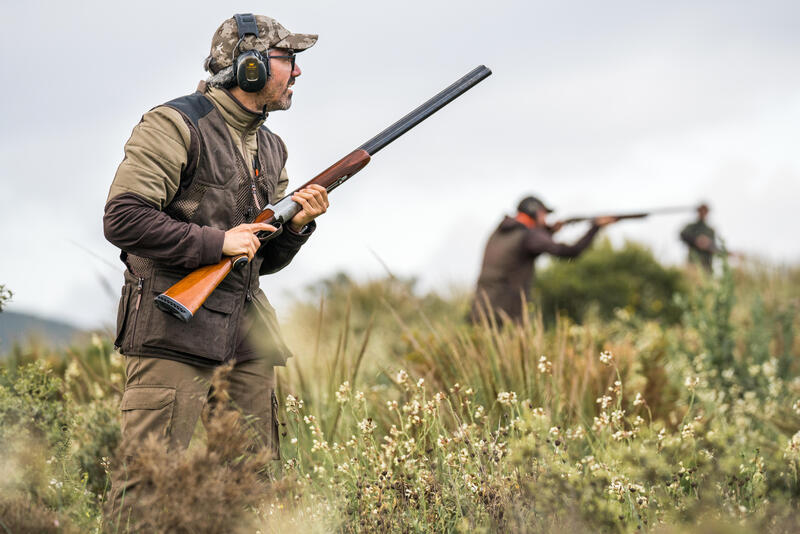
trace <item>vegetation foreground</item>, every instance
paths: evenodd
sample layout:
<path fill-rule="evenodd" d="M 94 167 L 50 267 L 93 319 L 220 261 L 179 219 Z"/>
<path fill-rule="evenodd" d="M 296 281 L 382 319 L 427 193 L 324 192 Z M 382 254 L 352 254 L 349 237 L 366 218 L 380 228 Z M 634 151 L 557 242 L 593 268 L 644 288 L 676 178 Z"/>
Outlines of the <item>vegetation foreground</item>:
<path fill-rule="evenodd" d="M 682 272 L 667 318 L 637 307 L 637 299 L 615 302 L 624 288 L 614 289 L 615 313 L 605 314 L 601 296 L 596 306 L 553 319 L 532 307 L 527 324 L 502 328 L 490 320 L 474 327 L 462 323 L 468 305 L 463 297 L 416 296 L 411 281 L 392 279 L 357 285 L 341 275 L 311 288 L 308 298 L 297 302 L 287 322 L 287 337 L 297 356 L 280 373 L 282 460 L 278 463 L 244 448 L 247 421 L 234 412 L 213 414 L 207 428 L 199 427 L 189 451 L 181 456 L 166 454 L 154 440 L 132 466 L 151 488 L 142 523 L 103 515 L 110 470 L 116 468 L 123 361 L 105 336 L 95 336 L 89 345 L 56 353 L 34 347 L 13 349 L 0 373 L 0 532 L 463 532 L 797 532 L 800 528 L 800 411 L 799 270 L 748 266 L 710 280 Z M 552 266 L 549 279 L 564 277 Z M 224 372 L 215 377 L 224 390 Z"/>

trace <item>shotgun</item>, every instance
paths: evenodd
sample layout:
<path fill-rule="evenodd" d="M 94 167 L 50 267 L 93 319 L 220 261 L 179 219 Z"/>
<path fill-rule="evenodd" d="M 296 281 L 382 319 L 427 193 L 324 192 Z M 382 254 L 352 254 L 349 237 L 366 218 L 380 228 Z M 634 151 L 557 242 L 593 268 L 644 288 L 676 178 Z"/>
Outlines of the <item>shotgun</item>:
<path fill-rule="evenodd" d="M 609 215 L 621 220 L 645 218 L 652 215 L 658 215 L 680 213 L 697 210 L 697 206 L 682 206 L 680 207 L 675 207 L 657 208 L 644 212 Z M 572 224 L 580 222 L 590 221 L 600 216 L 580 216 L 570 217 L 561 221 L 562 225 Z"/>
<path fill-rule="evenodd" d="M 319 184 L 331 192 L 367 165 L 373 155 L 490 75 L 492 70 L 482 65 L 477 67 L 393 124 L 303 185 L 298 190 L 313 184 Z M 213 291 L 232 270 L 241 268 L 249 262 L 246 254 L 233 257 L 224 257 L 220 262 L 198 268 L 154 299 L 158 308 L 184 321 L 188 322 Z M 291 199 L 293 192 L 280 199 L 275 205 L 269 205 L 251 222 L 273 224 L 278 230 L 270 234 L 259 233 L 262 244 L 279 233 L 281 225 L 287 223 L 302 207 Z"/>

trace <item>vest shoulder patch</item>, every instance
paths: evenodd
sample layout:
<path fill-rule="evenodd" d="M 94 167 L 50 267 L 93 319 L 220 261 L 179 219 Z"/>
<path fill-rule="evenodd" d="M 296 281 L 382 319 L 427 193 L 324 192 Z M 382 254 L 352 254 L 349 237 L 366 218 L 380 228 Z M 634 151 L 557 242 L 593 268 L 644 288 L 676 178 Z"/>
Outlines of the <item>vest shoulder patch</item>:
<path fill-rule="evenodd" d="M 197 91 L 195 93 L 174 99 L 164 104 L 164 105 L 175 109 L 187 116 L 195 127 L 198 125 L 198 121 L 212 111 L 214 107 L 210 100 Z"/>

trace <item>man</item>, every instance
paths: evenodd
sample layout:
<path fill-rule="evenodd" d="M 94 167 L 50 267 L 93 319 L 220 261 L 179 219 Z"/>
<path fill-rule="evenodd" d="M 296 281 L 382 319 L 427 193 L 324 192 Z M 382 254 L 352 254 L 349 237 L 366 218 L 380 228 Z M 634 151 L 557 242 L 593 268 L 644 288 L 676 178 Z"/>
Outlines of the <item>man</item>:
<path fill-rule="evenodd" d="M 162 438 L 173 451 L 186 449 L 196 424 L 210 398 L 209 380 L 215 368 L 224 362 L 234 365 L 228 377 L 230 402 L 243 411 L 254 424 L 260 446 L 268 446 L 279 457 L 273 365 L 284 365 L 290 354 L 281 337 L 275 313 L 259 286 L 259 276 L 279 271 L 289 263 L 314 230 L 314 219 L 328 209 L 327 191 L 318 185 L 298 191 L 291 197 L 303 207 L 274 238 L 261 247 L 257 233 L 277 231 L 269 224 L 252 224 L 254 217 L 267 205 L 285 196 L 288 180 L 286 169 L 287 150 L 282 140 L 263 125 L 269 111 L 289 109 L 296 79 L 302 74 L 294 55 L 314 45 L 317 35 L 291 33 L 269 16 L 238 15 L 223 22 L 212 38 L 211 50 L 204 65 L 210 76 L 194 94 L 175 99 L 146 113 L 133 131 L 111 187 L 103 218 L 106 238 L 121 249 L 121 258 L 127 267 L 117 321 L 116 345 L 126 357 L 126 385 L 121 404 L 123 444 L 130 450 L 151 434 Z M 187 324 L 155 307 L 153 298 L 200 265 L 218 263 L 223 256 L 248 255 L 249 265 L 228 275 Z M 137 481 L 125 478 L 124 469 L 116 469 L 112 487 L 113 509 L 132 501 Z"/>
<path fill-rule="evenodd" d="M 697 207 L 698 220 L 689 224 L 684 227 L 680 234 L 680 239 L 688 246 L 688 262 L 699 265 L 708 272 L 712 271 L 713 254 L 720 252 L 716 242 L 715 231 L 707 224 L 706 220 L 710 209 L 707 204 L 703 203 Z"/>
<path fill-rule="evenodd" d="M 591 227 L 584 236 L 572 246 L 555 242 L 551 235 L 562 227 L 561 221 L 550 227 L 546 221 L 547 214 L 553 212 L 542 201 L 532 195 L 522 199 L 513 218 L 506 216 L 489 238 L 484 255 L 483 263 L 472 308 L 472 322 L 478 322 L 488 312 L 494 313 L 499 321 L 509 319 L 518 323 L 523 317 L 523 297 L 528 300 L 534 272 L 534 264 L 539 255 L 546 253 L 559 257 L 576 257 L 589 246 L 600 228 L 616 221 L 616 217 L 599 217 L 594 219 Z"/>

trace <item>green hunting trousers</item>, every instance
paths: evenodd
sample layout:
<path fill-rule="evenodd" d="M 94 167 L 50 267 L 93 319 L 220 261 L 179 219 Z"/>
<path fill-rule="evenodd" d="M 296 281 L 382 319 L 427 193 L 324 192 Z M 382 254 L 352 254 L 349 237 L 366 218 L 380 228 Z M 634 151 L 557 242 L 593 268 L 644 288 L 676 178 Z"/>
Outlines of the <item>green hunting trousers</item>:
<path fill-rule="evenodd" d="M 130 356 L 126 358 L 126 384 L 121 403 L 122 417 L 122 449 L 135 454 L 136 445 L 154 434 L 166 442 L 169 449 L 179 453 L 187 448 L 197 423 L 218 401 L 213 391 L 211 379 L 215 369 L 159 358 Z M 254 359 L 236 364 L 225 378 L 230 406 L 245 415 L 256 432 L 258 442 L 253 447 L 269 446 L 275 459 L 279 459 L 278 438 L 277 403 L 274 392 L 275 380 L 273 366 L 263 360 Z M 124 464 L 113 469 L 110 503 L 112 518 L 121 518 L 135 502 L 137 477 L 127 476 Z"/>

